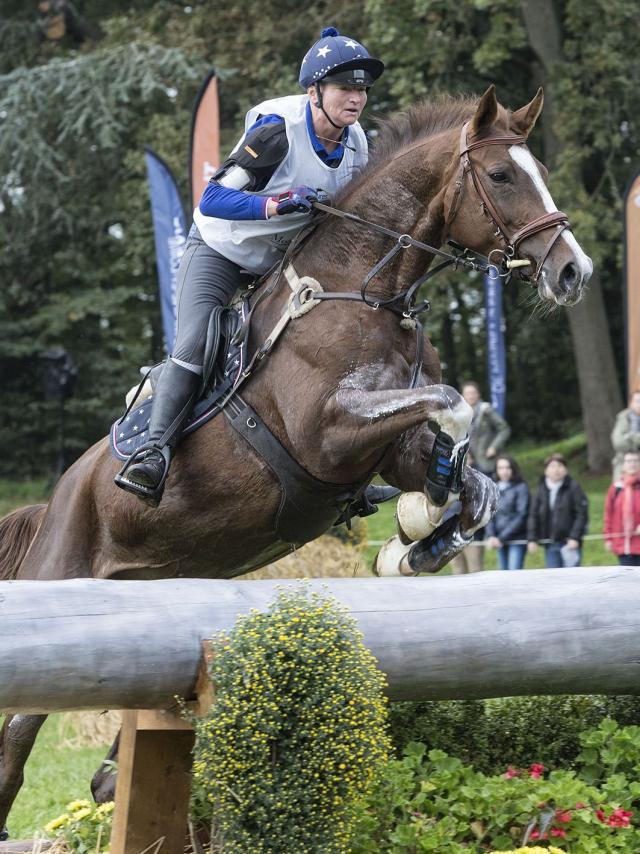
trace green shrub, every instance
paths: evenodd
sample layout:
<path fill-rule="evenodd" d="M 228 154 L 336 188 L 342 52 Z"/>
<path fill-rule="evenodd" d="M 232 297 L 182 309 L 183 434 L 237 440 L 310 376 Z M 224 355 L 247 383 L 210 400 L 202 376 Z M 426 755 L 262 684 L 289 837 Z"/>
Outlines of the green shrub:
<path fill-rule="evenodd" d="M 208 803 L 226 854 L 273 852 L 292 854 L 347 852 L 355 800 L 373 784 L 390 747 L 386 729 L 387 717 L 383 675 L 376 668 L 375 659 L 365 647 L 354 620 L 336 602 L 300 586 L 282 592 L 267 613 L 254 612 L 240 619 L 230 634 L 217 637 L 210 672 L 216 698 L 208 717 L 194 721 L 196 736 L 194 774 L 200 801 Z"/>
<path fill-rule="evenodd" d="M 523 770 L 511 768 L 499 775 L 487 776 L 438 750 L 426 751 L 425 745 L 408 744 L 402 758 L 388 763 L 385 777 L 363 802 L 352 854 L 436 852 L 440 854 L 464 854 L 470 852 L 504 851 L 530 842 L 560 844 L 573 854 L 607 854 L 640 852 L 640 830 L 631 823 L 633 812 L 628 807 L 640 798 L 640 785 L 619 773 L 609 775 L 603 766 L 603 782 L 597 787 L 582 779 L 576 771 L 556 770 L 546 774 L 544 766 L 536 763 Z M 624 731 L 618 731 L 621 744 L 625 737 Z M 632 740 L 636 733 L 626 733 Z"/>
<path fill-rule="evenodd" d="M 393 703 L 390 708 L 391 736 L 398 757 L 409 742 L 416 741 L 423 743 L 430 749 L 440 749 L 485 773 L 497 773 L 504 767 L 505 756 L 515 765 L 523 766 L 539 761 L 549 767 L 572 768 L 580 749 L 580 735 L 584 730 L 597 727 L 608 715 L 623 725 L 640 724 L 640 698 L 631 696 L 612 697 L 598 696 L 539 696 L 469 701 L 435 701 L 416 703 Z"/>

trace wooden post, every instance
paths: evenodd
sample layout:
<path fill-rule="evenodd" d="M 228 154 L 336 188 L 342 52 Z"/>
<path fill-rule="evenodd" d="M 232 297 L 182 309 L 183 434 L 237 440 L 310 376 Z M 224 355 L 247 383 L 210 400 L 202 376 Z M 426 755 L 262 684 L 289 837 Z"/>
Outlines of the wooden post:
<path fill-rule="evenodd" d="M 171 711 L 131 710 L 123 713 L 116 788 L 116 805 L 110 850 L 112 854 L 157 854 L 177 854 L 184 850 L 187 828 L 194 732 L 190 725 Z"/>
<path fill-rule="evenodd" d="M 194 741 L 194 728 L 174 709 L 164 710 L 125 710 L 123 714 L 118 759 L 115 808 L 110 849 L 111 854 L 180 854 L 185 848 L 191 786 L 192 752 Z M 206 715 L 214 699 L 214 689 L 208 677 L 207 665 L 212 655 L 210 641 L 203 641 L 203 654 L 196 686 L 196 700 L 188 704 L 189 710 L 198 715 Z"/>

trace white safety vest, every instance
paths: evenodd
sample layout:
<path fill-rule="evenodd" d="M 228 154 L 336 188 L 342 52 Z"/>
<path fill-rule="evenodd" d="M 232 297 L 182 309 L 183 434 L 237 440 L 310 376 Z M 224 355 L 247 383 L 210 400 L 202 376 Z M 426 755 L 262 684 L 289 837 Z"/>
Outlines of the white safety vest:
<path fill-rule="evenodd" d="M 333 200 L 340 190 L 362 171 L 368 159 L 367 139 L 359 123 L 349 126 L 348 143 L 355 151 L 345 147 L 341 163 L 333 168 L 324 163 L 315 152 L 308 132 L 305 113 L 308 95 L 300 95 L 274 99 L 263 102 L 250 110 L 245 118 L 245 133 L 261 115 L 275 114 L 283 117 L 289 146 L 287 154 L 264 189 L 258 195 L 274 196 L 301 185 L 324 189 Z M 262 220 L 232 221 L 203 215 L 197 206 L 194 212 L 194 221 L 205 243 L 225 257 L 253 273 L 264 273 L 278 261 L 295 235 L 309 220 L 308 214 L 293 214 Z M 243 141 L 244 135 L 234 149 L 235 152 Z"/>

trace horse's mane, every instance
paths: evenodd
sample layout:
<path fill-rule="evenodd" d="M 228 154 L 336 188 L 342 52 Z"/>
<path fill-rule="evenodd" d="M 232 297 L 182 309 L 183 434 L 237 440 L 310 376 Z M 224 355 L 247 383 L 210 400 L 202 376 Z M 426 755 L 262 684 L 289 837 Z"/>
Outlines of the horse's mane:
<path fill-rule="evenodd" d="M 477 98 L 459 97 L 444 95 L 433 101 L 423 100 L 386 118 L 380 117 L 376 119 L 377 135 L 369 160 L 368 168 L 376 168 L 390 159 L 405 146 L 461 125 L 473 114 L 477 105 Z"/>
<path fill-rule="evenodd" d="M 428 138 L 446 130 L 460 126 L 472 116 L 479 99 L 460 96 L 442 95 L 433 100 L 422 100 L 388 117 L 376 117 L 375 122 L 375 130 L 374 143 L 371 149 L 367 166 L 355 180 L 345 188 L 343 195 L 349 194 L 356 189 L 374 172 L 391 160 L 401 150 L 412 143 Z"/>

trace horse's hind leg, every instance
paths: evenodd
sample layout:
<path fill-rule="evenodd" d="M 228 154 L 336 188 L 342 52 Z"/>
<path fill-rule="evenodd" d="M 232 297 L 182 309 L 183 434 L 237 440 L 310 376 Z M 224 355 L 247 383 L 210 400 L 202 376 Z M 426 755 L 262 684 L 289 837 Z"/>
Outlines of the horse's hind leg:
<path fill-rule="evenodd" d="M 24 778 L 23 771 L 25 763 L 32 749 L 39 730 L 46 719 L 47 715 L 14 715 L 6 717 L 0 735 L 0 832 L 4 827 L 11 807 L 22 785 Z"/>
<path fill-rule="evenodd" d="M 100 767 L 95 773 L 91 782 L 91 788 L 92 794 L 96 803 L 102 803 L 113 801 L 115 797 L 116 774 L 113 765 L 117 761 L 120 737 L 120 731 L 114 741 L 108 753 Z"/>

